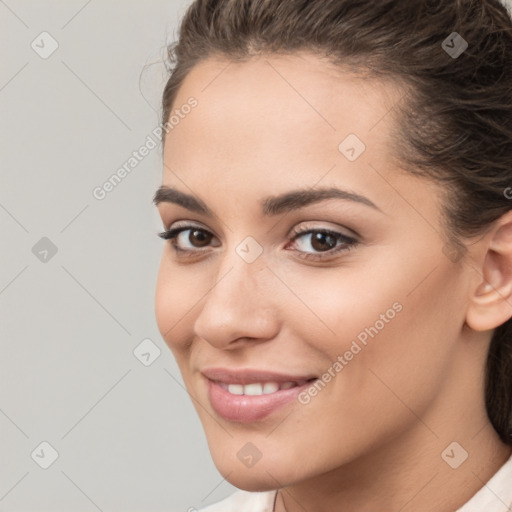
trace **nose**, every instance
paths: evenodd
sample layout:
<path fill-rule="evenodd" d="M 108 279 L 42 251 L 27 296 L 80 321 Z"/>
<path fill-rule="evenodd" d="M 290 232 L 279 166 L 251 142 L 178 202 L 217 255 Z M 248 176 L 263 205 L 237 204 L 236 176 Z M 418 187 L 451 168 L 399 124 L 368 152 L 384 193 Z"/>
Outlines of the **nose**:
<path fill-rule="evenodd" d="M 276 283 L 272 281 L 273 274 L 265 265 L 261 258 L 251 263 L 244 261 L 236 254 L 224 263 L 212 282 L 194 324 L 195 334 L 219 349 L 232 349 L 237 348 L 249 341 L 254 342 L 272 339 L 276 336 L 279 328 L 277 300 L 275 290 Z"/>

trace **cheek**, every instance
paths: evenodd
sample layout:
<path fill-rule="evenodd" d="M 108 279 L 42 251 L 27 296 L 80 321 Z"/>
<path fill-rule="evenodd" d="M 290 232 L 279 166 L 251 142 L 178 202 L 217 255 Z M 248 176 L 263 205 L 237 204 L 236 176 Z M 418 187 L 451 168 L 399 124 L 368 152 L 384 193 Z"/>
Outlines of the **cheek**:
<path fill-rule="evenodd" d="M 464 305 L 461 300 L 463 290 L 459 277 L 449 265 L 440 260 L 433 261 L 427 256 L 411 258 L 407 265 L 396 261 L 396 256 L 384 264 L 384 258 L 380 259 L 379 265 L 356 271 L 348 267 L 322 274 L 303 274 L 293 290 L 312 311 L 302 308 L 305 314 L 295 315 L 293 325 L 298 338 L 303 340 L 319 355 L 314 371 L 330 373 L 326 387 L 332 390 L 320 393 L 325 397 L 332 392 L 335 402 L 347 405 L 347 412 L 342 405 L 340 414 L 358 414 L 375 416 L 371 408 L 395 400 L 400 408 L 400 403 L 392 393 L 398 394 L 402 400 L 424 407 L 440 388 L 453 358 L 455 347 L 464 319 Z"/>
<path fill-rule="evenodd" d="M 368 329 L 375 325 L 379 331 L 386 330 L 388 324 L 401 314 L 402 307 L 400 303 L 403 296 L 396 284 L 383 282 L 382 275 L 373 275 L 364 269 L 357 269 L 358 263 L 354 262 L 338 268 L 326 269 L 324 273 L 314 268 L 300 272 L 300 277 L 286 279 L 296 296 L 287 298 L 288 327 L 296 331 L 296 338 L 308 343 L 317 351 L 328 355 L 332 360 L 350 348 L 352 341 L 357 339 L 364 345 L 365 340 L 369 339 Z"/>
<path fill-rule="evenodd" d="M 157 325 L 162 337 L 175 356 L 179 356 L 179 352 L 187 348 L 188 339 L 187 334 L 190 328 L 190 320 L 194 307 L 203 293 L 193 284 L 198 282 L 197 278 L 188 272 L 178 268 L 169 261 L 169 256 L 165 248 L 161 261 L 157 279 L 155 298 L 155 314 Z"/>
<path fill-rule="evenodd" d="M 460 301 L 456 298 L 458 283 L 450 268 L 440 266 L 422 282 L 431 269 L 427 266 L 420 267 L 408 278 L 401 277 L 395 285 L 382 292 L 381 306 L 373 310 L 373 315 L 365 317 L 367 322 L 360 333 L 368 333 L 365 345 L 357 356 L 359 368 L 351 371 L 353 378 L 347 380 L 349 387 L 344 389 L 344 396 L 360 396 L 360 403 L 364 403 L 363 397 L 373 397 L 375 407 L 378 402 L 399 411 L 404 403 L 418 414 L 425 410 L 440 392 L 449 373 L 464 317 Z M 393 303 L 399 303 L 401 308 L 388 323 L 378 322 L 379 314 L 384 312 Z M 455 291 L 451 297 L 447 292 L 448 288 Z"/>

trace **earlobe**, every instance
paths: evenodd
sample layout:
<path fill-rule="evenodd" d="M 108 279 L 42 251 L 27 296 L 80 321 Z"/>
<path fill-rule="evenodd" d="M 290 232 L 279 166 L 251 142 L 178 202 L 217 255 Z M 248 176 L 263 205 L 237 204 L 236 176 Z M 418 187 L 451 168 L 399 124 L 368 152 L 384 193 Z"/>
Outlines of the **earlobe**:
<path fill-rule="evenodd" d="M 483 261 L 479 267 L 473 267 L 478 276 L 478 285 L 472 292 L 467 312 L 466 322 L 468 326 L 477 331 L 492 330 L 504 323 L 512 317 L 512 211 L 509 211 L 498 220 L 493 228 L 481 242 L 486 245 Z"/>

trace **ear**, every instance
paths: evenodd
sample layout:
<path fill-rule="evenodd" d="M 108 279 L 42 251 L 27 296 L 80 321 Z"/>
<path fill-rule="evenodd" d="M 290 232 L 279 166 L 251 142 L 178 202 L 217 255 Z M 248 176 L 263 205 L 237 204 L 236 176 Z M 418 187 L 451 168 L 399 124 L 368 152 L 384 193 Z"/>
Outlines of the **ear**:
<path fill-rule="evenodd" d="M 467 325 L 476 331 L 492 330 L 504 323 L 512 317 L 512 209 L 495 221 L 492 228 L 481 241 L 484 245 L 483 257 L 480 261 L 479 266 L 473 267 L 478 275 L 478 285 L 472 292 L 466 318 Z"/>

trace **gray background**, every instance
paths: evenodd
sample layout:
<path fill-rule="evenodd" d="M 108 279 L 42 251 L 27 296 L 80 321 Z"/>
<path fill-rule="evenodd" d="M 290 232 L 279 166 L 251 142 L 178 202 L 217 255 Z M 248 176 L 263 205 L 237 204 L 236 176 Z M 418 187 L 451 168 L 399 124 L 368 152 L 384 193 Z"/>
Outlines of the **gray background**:
<path fill-rule="evenodd" d="M 156 146 L 104 200 L 96 200 L 91 191 L 105 182 L 142 145 L 159 123 L 159 102 L 166 75 L 162 62 L 166 42 L 176 38 L 176 26 L 189 0 L 56 0 L 50 1 L 0 0 L 0 153 L 1 157 L 0 218 L 2 241 L 0 273 L 0 511 L 84 511 L 189 511 L 222 499 L 236 490 L 218 474 L 210 457 L 204 434 L 170 352 L 160 337 L 154 317 L 154 292 L 162 242 L 156 235 L 162 226 L 150 199 L 161 180 L 161 148 Z M 133 351 L 148 338 L 149 354 L 138 359 Z M 39 35 L 46 30 L 60 46 L 49 56 L 52 40 Z M 49 443 L 59 455 L 47 469 L 40 467 L 53 461 L 51 449 L 41 442 Z M 58 251 L 51 252 L 47 237 Z"/>
<path fill-rule="evenodd" d="M 2 237 L 0 276 L 1 353 L 0 364 L 0 511 L 178 511 L 201 507 L 224 498 L 235 490 L 214 468 L 203 431 L 171 353 L 159 335 L 154 315 L 154 290 L 163 241 L 155 235 L 163 227 L 150 199 L 161 180 L 161 146 L 157 146 L 102 201 L 93 198 L 92 189 L 103 184 L 146 140 L 159 123 L 159 102 L 166 74 L 162 61 L 166 43 L 176 38 L 177 23 L 189 2 L 184 0 L 121 1 L 107 0 L 38 1 L 0 0 L 0 149 L 1 161 L 0 218 Z M 134 350 L 144 339 L 150 339 L 150 355 L 141 357 L 148 367 L 134 355 Z M 51 449 L 40 443 L 47 442 L 58 452 L 58 458 L 45 470 L 41 466 L 53 461 Z M 52 41 L 41 32 L 47 31 L 59 46 L 49 57 Z M 47 241 L 39 241 L 46 236 L 58 251 L 53 255 Z M 156 346 L 162 352 L 155 360 Z M 43 57 L 31 47 L 32 41 Z"/>

